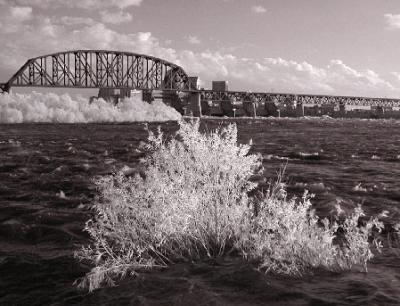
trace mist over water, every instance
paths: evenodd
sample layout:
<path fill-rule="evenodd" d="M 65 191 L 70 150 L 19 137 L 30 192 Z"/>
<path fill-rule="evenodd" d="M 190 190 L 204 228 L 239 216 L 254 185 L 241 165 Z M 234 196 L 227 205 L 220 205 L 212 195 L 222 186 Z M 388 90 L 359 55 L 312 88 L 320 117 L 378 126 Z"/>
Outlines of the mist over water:
<path fill-rule="evenodd" d="M 114 122 L 160 121 L 178 120 L 181 116 L 175 109 L 157 101 L 150 104 L 138 98 L 126 98 L 116 106 L 102 99 L 96 99 L 90 105 L 88 99 L 81 97 L 73 98 L 67 94 L 59 95 L 52 93 L 41 94 L 43 93 L 32 92 L 31 94 L 6 94 L 0 95 L 0 123 L 73 123 Z"/>

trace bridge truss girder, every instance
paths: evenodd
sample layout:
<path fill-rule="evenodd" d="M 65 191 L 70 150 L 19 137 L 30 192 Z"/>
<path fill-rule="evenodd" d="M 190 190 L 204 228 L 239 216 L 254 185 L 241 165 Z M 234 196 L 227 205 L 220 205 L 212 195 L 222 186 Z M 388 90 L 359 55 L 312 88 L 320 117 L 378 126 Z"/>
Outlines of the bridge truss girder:
<path fill-rule="evenodd" d="M 203 100 L 218 101 L 233 101 L 252 102 L 260 104 L 271 102 L 276 102 L 281 103 L 286 101 L 289 103 L 296 101 L 302 103 L 307 103 L 307 101 L 314 101 L 316 104 L 319 100 L 321 104 L 339 104 L 344 103 L 357 105 L 361 101 L 366 101 L 366 104 L 370 105 L 395 102 L 400 103 L 400 99 L 380 98 L 361 97 L 353 96 L 343 96 L 321 95 L 276 93 L 258 92 L 230 91 L 223 92 L 208 90 L 200 90 L 201 98 Z"/>
<path fill-rule="evenodd" d="M 202 100 L 224 101 L 225 100 L 250 101 L 259 103 L 268 101 L 274 94 L 266 93 L 255 93 L 239 91 L 222 91 L 222 92 L 210 90 L 201 90 L 201 96 Z"/>
<path fill-rule="evenodd" d="M 174 64 L 161 59 L 145 55 L 125 52 L 89 50 L 78 50 L 52 54 L 30 59 L 23 65 L 5 85 L 9 87 L 38 87 L 97 88 L 126 88 L 144 90 L 190 90 L 192 86 L 189 78 L 185 71 L 180 67 Z"/>
<path fill-rule="evenodd" d="M 271 93 L 263 92 L 255 92 L 233 91 L 225 91 L 219 92 L 221 91 L 205 90 L 200 90 L 202 100 L 219 101 L 232 101 L 253 102 L 259 104 L 261 103 L 272 102 L 276 99 L 281 100 L 282 98 L 289 101 L 289 100 L 293 101 L 293 100 L 300 95 L 290 94 Z"/>

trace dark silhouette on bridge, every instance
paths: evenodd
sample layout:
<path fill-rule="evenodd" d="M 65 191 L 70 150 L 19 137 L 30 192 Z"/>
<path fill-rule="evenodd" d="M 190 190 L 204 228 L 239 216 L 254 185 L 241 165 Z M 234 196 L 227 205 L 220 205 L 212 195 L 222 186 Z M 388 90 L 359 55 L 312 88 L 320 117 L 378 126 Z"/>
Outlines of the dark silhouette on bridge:
<path fill-rule="evenodd" d="M 126 88 L 142 90 L 191 90 L 192 86 L 189 78 L 185 71 L 179 66 L 164 60 L 154 57 L 135 53 L 99 50 L 76 50 L 74 51 L 62 52 L 42 56 L 30 59 L 12 76 L 8 82 L 0 85 L 0 89 L 7 92 L 13 87 L 55 87 L 78 88 Z"/>

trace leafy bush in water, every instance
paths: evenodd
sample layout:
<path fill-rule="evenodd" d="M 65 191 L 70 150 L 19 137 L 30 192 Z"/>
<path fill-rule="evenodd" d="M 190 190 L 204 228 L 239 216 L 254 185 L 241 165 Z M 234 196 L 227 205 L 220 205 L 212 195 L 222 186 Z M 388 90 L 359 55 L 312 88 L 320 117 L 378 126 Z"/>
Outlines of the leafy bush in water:
<path fill-rule="evenodd" d="M 204 256 L 211 257 L 219 256 L 231 250 L 236 241 L 243 217 L 249 209 L 247 193 L 257 186 L 248 179 L 261 165 L 260 156 L 248 155 L 250 147 L 246 145 L 236 145 L 237 131 L 236 126 L 232 125 L 207 134 L 200 133 L 198 123 L 189 124 L 181 122 L 177 137 L 165 144 L 161 131 L 156 135 L 150 132 L 147 149 L 151 152 L 145 160 L 145 179 L 138 175 L 132 178 L 125 178 L 122 174 L 106 177 L 97 182 L 101 195 L 100 201 L 94 205 L 98 216 L 87 223 L 86 229 L 93 239 L 94 245 L 83 249 L 76 255 L 80 258 L 95 261 L 97 267 L 91 271 L 80 285 L 94 289 L 103 281 L 112 285 L 112 276 L 134 273 L 141 268 L 160 266 L 166 266 L 176 260 L 198 259 Z"/>
<path fill-rule="evenodd" d="M 300 275 L 312 268 L 322 267 L 331 270 L 339 270 L 350 269 L 354 265 L 361 265 L 367 270 L 366 262 L 373 257 L 370 247 L 369 238 L 374 227 L 380 232 L 383 225 L 377 218 L 372 218 L 359 227 L 360 218 L 364 216 L 361 207 L 357 207 L 352 214 L 339 223 L 335 220 L 331 223 L 327 218 L 320 220 L 311 207 L 310 197 L 306 191 L 300 202 L 293 199 L 286 199 L 285 193 L 275 189 L 274 192 L 269 191 L 257 205 L 257 214 L 253 214 L 247 233 L 243 234 L 238 247 L 242 250 L 244 256 L 258 261 L 260 269 L 281 274 Z M 372 241 L 379 250 L 381 246 L 377 240 Z"/>
<path fill-rule="evenodd" d="M 249 155 L 250 145 L 237 145 L 237 130 L 235 124 L 204 134 L 199 132 L 199 123 L 180 123 L 180 129 L 175 137 L 166 143 L 161 132 L 156 135 L 150 132 L 146 149 L 150 152 L 144 161 L 145 171 L 143 177 L 138 175 L 128 178 L 121 174 L 104 177 L 96 182 L 101 195 L 94 207 L 96 214 L 94 219 L 87 222 L 85 229 L 90 235 L 93 242 L 76 253 L 78 259 L 93 262 L 95 267 L 79 282 L 79 286 L 93 290 L 104 284 L 113 285 L 116 277 L 122 277 L 128 273 L 132 275 L 143 269 L 154 267 L 165 267 L 177 261 L 219 257 L 233 251 L 259 263 L 261 269 L 280 273 L 299 274 L 311 267 L 323 266 L 329 269 L 351 268 L 353 264 L 365 264 L 373 255 L 368 241 L 374 226 L 380 228 L 382 224 L 373 218 L 361 226 L 357 226 L 363 211 L 358 207 L 351 216 L 341 223 L 322 220 L 322 227 L 318 218 L 311 209 L 311 203 L 306 195 L 299 203 L 292 199 L 288 200 L 280 182 L 258 201 L 247 196 L 257 185 L 249 180 L 251 176 L 261 170 L 261 156 Z M 342 232 L 342 239 L 337 239 L 338 229 Z"/>

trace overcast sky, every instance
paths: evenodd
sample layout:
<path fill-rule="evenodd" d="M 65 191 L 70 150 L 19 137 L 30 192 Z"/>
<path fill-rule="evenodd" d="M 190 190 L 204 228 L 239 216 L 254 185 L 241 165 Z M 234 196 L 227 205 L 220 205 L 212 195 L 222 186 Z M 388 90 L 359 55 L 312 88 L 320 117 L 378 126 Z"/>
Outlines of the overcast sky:
<path fill-rule="evenodd" d="M 400 0 L 140 0 L 0 0 L 0 81 L 5 82 L 29 58 L 60 51 L 76 49 L 106 49 L 143 53 L 163 58 L 181 65 L 189 74 L 199 76 L 205 87 L 210 87 L 211 80 L 228 80 L 230 89 L 241 90 L 350 95 L 400 97 Z"/>

